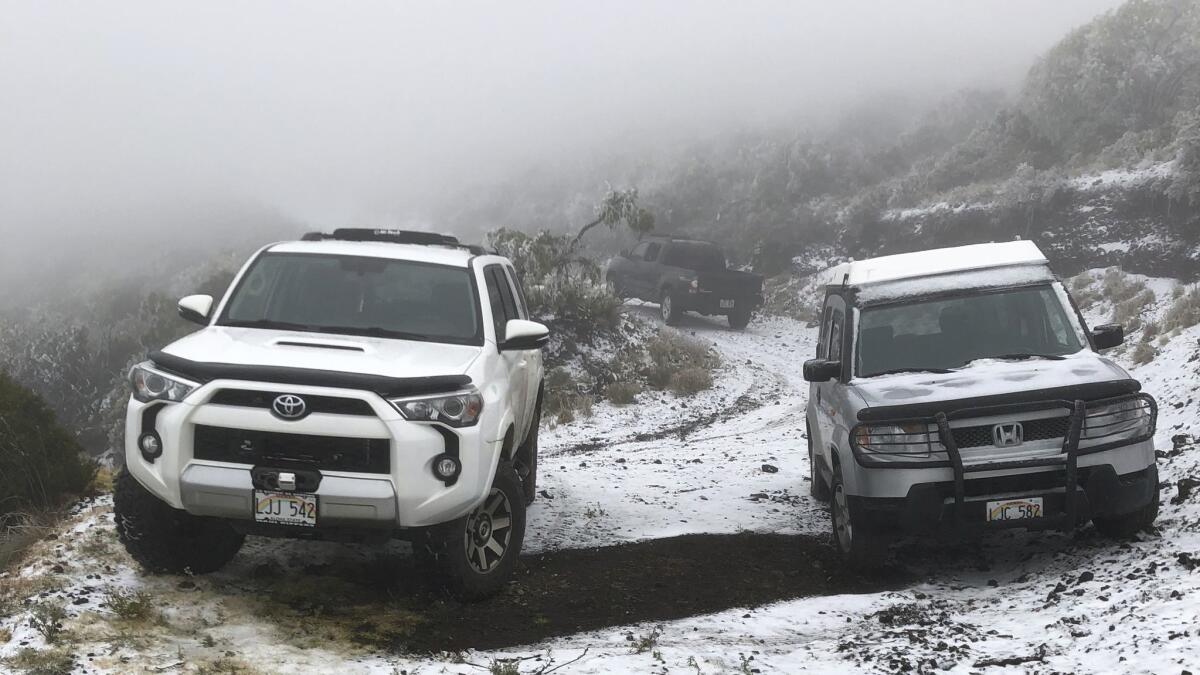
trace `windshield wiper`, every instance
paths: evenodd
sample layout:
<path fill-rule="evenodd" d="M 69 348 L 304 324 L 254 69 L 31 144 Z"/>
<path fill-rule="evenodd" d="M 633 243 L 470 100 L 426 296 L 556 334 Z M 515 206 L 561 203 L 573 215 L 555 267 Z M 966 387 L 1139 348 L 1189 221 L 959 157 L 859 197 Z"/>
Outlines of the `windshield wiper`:
<path fill-rule="evenodd" d="M 1052 360 L 1063 360 L 1066 358 L 1060 355 L 1036 353 L 1012 353 L 987 357 L 982 357 L 1004 360 L 1014 360 L 1021 359 L 1040 358 Z"/>
<path fill-rule="evenodd" d="M 872 377 L 893 374 L 906 373 L 923 372 L 937 374 L 947 374 L 954 372 L 948 369 L 934 368 L 907 367 L 909 368 L 900 368 L 890 369 L 869 374 L 863 377 Z"/>
<path fill-rule="evenodd" d="M 320 327 L 302 324 L 264 319 L 256 319 L 258 320 L 230 321 L 219 325 L 230 327 L 252 328 L 276 330 L 289 330 L 305 332 L 317 332 L 321 330 Z"/>
<path fill-rule="evenodd" d="M 352 335 L 393 339 L 422 340 L 427 340 L 428 336 L 415 333 L 394 330 L 376 326 L 364 327 L 322 326 L 318 331 L 334 334 Z"/>

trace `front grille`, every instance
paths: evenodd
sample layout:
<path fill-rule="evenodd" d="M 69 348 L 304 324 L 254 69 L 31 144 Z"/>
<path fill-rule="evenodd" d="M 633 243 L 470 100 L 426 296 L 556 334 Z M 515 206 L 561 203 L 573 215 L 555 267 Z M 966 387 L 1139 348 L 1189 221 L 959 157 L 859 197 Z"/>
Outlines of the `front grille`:
<path fill-rule="evenodd" d="M 194 435 L 194 455 L 197 459 L 257 465 L 270 465 L 274 463 L 285 465 L 300 463 L 317 469 L 386 474 L 390 472 L 390 440 L 384 439 L 349 438 L 254 431 L 202 425 L 196 425 Z"/>
<path fill-rule="evenodd" d="M 1021 421 L 1024 433 L 1024 442 L 1061 438 L 1065 437 L 1068 431 L 1070 422 L 1068 416 Z M 956 446 L 960 449 L 990 446 L 994 445 L 993 433 L 994 425 L 982 425 L 951 429 Z"/>
<path fill-rule="evenodd" d="M 363 416 L 374 416 L 374 411 L 368 402 L 361 399 L 313 395 L 302 395 L 307 407 L 307 413 L 320 413 Z M 224 389 L 217 392 L 210 400 L 210 404 L 270 409 L 275 399 L 285 392 L 270 392 L 236 389 Z"/>

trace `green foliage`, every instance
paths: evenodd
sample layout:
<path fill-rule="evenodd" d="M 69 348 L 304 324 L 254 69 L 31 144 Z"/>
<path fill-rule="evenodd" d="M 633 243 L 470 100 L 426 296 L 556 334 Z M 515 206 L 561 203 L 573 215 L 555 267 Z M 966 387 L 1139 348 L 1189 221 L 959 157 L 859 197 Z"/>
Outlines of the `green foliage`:
<path fill-rule="evenodd" d="M 154 616 L 155 610 L 152 597 L 149 593 L 142 591 L 124 591 L 120 589 L 112 588 L 105 593 L 104 602 L 105 606 L 113 612 L 119 619 L 130 622 L 143 621 Z"/>
<path fill-rule="evenodd" d="M 35 603 L 31 609 L 29 622 L 32 628 L 42 635 L 46 642 L 52 644 L 58 641 L 63 634 L 64 630 L 63 622 L 67 616 L 65 607 L 61 603 L 50 601 Z"/>
<path fill-rule="evenodd" d="M 81 493 L 91 480 L 96 467 L 83 456 L 81 447 L 74 437 L 59 425 L 53 412 L 42 398 L 0 373 L 0 526 L 4 525 L 4 514 L 24 510 L 44 510 L 60 505 L 64 497 Z"/>

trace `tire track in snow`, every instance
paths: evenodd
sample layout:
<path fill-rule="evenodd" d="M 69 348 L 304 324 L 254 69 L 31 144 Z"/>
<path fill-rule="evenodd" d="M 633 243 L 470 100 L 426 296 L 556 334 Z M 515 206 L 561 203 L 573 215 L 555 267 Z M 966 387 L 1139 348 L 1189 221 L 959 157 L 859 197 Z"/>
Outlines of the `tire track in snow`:
<path fill-rule="evenodd" d="M 815 331 L 793 320 L 773 318 L 753 323 L 746 331 L 731 331 L 723 322 L 689 315 L 678 329 L 685 334 L 711 343 L 724 359 L 713 390 L 688 399 L 646 392 L 631 406 L 598 405 L 594 418 L 545 433 L 539 485 L 546 494 L 530 510 L 526 547 L 529 551 L 600 546 L 695 533 L 725 533 L 743 531 L 824 534 L 827 529 L 825 509 L 808 496 L 808 463 L 803 421 L 807 386 L 801 375 L 802 362 L 814 347 Z M 629 313 L 653 318 L 649 308 L 629 307 Z"/>

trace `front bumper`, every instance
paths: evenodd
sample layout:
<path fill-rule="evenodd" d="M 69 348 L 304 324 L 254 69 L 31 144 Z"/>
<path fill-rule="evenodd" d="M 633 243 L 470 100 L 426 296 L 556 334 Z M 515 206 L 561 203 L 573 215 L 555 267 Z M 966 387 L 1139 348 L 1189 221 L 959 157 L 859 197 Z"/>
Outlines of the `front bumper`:
<path fill-rule="evenodd" d="M 369 405 L 370 413 L 356 415 L 315 412 L 297 421 L 277 419 L 268 409 L 212 403 L 220 391 L 280 392 L 280 384 L 217 379 L 202 386 L 181 403 L 142 403 L 130 398 L 126 419 L 125 459 L 129 471 L 144 487 L 171 506 L 193 514 L 253 522 L 254 468 L 292 470 L 298 467 L 271 458 L 256 462 L 216 461 L 197 451 L 197 429 L 233 430 L 257 437 L 372 440 L 388 444 L 387 467 L 345 471 L 345 461 L 310 467 L 317 476 L 317 529 L 351 527 L 379 530 L 429 526 L 464 516 L 486 495 L 502 451 L 501 406 L 486 400 L 481 418 L 475 426 L 455 429 L 405 420 L 390 404 L 373 392 L 311 386 L 285 386 L 286 392 L 301 396 L 355 399 Z M 433 461 L 454 443 L 463 470 L 451 485 L 433 475 Z M 160 437 L 163 453 L 152 460 L 144 457 L 136 442 L 148 421 Z"/>
<path fill-rule="evenodd" d="M 1150 505 L 1158 488 L 1157 468 L 1153 465 L 1142 470 L 1120 475 L 1109 465 L 1081 468 L 1074 498 L 1074 514 L 1068 514 L 1065 478 L 1060 471 L 969 481 L 965 498 L 960 505 L 956 502 L 954 481 L 915 484 L 904 498 L 848 497 L 853 527 L 878 533 L 931 534 L 991 529 L 1020 528 L 1035 530 L 1072 529 L 1097 516 L 1116 516 L 1131 513 Z M 1043 497 L 1046 516 L 1034 519 L 988 522 L 986 516 L 986 502 L 1017 497 Z"/>

